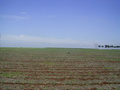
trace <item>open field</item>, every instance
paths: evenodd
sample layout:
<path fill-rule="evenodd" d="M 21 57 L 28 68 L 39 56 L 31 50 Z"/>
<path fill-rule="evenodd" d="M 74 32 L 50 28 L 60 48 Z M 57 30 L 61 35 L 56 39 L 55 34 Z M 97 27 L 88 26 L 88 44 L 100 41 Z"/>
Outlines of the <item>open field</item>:
<path fill-rule="evenodd" d="M 0 51 L 0 89 L 5 90 L 57 90 L 120 90 L 120 50 L 105 50 L 89 49 L 85 49 L 55 48 L 1 48 Z"/>

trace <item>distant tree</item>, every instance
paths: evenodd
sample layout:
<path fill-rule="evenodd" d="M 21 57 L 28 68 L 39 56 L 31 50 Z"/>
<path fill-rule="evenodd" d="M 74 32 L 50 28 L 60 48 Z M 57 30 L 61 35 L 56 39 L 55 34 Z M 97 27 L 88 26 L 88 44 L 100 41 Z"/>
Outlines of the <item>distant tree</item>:
<path fill-rule="evenodd" d="M 102 45 L 101 47 L 103 48 L 105 46 Z"/>
<path fill-rule="evenodd" d="M 99 49 L 101 46 L 102 45 L 98 45 Z"/>
<path fill-rule="evenodd" d="M 113 48 L 113 45 L 110 45 L 111 48 Z"/>
<path fill-rule="evenodd" d="M 117 48 L 117 46 L 113 46 L 113 48 Z"/>
<path fill-rule="evenodd" d="M 105 45 L 105 48 L 108 48 L 108 45 Z"/>
<path fill-rule="evenodd" d="M 104 48 L 102 47 L 109 48 L 120 48 L 120 46 L 116 45 L 118 46 L 110 45 L 98 45 L 99 49 L 100 47 Z"/>

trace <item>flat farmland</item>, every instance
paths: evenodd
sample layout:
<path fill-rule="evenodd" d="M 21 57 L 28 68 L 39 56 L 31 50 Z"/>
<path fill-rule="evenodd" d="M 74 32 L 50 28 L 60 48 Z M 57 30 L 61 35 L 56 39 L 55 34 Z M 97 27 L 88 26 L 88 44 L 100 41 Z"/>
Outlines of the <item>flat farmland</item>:
<path fill-rule="evenodd" d="M 63 48 L 1 48 L 0 51 L 0 90 L 120 90 L 120 50 L 111 50 L 109 49 L 105 50 L 93 49 Z"/>

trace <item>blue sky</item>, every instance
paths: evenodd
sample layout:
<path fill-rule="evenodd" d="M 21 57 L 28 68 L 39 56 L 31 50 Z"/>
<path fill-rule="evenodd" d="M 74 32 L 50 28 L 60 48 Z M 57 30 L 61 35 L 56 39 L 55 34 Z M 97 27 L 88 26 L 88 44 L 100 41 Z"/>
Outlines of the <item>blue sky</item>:
<path fill-rule="evenodd" d="M 1 42 L 1 46 L 4 47 L 70 47 L 79 48 L 90 47 L 94 48 L 96 43 L 97 44 L 101 44 L 120 45 L 120 0 L 0 0 L 0 26 Z"/>

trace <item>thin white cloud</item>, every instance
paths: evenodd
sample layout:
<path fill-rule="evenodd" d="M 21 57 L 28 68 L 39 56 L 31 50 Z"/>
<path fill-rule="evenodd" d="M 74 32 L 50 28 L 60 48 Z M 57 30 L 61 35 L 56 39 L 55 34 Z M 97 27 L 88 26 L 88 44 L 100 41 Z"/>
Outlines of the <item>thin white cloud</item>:
<path fill-rule="evenodd" d="M 28 46 L 29 47 L 31 45 L 33 45 L 34 48 L 34 45 L 40 46 L 41 45 L 48 47 L 53 47 L 51 46 L 60 47 L 84 47 L 91 46 L 90 42 L 89 44 L 84 42 L 80 42 L 79 40 L 67 39 L 61 39 L 53 38 L 39 37 L 34 36 L 20 35 L 2 35 L 2 42 L 8 43 L 7 45 L 9 45 L 9 43 L 7 42 L 13 43 L 11 42 L 19 44 L 17 43 L 23 43 L 23 45 L 20 45 L 24 47 L 24 45 Z M 15 45 L 14 43 L 13 45 Z"/>
<path fill-rule="evenodd" d="M 8 19 L 17 20 L 23 20 L 28 19 L 28 16 L 23 16 L 11 15 L 1 15 L 0 17 Z"/>
<path fill-rule="evenodd" d="M 68 39 L 60 39 L 52 38 L 38 37 L 33 36 L 21 35 L 16 36 L 18 35 L 5 35 L 7 36 L 3 36 L 3 40 L 6 40 L 17 41 L 15 40 L 20 41 L 33 42 L 47 43 L 60 44 L 78 44 L 79 42 L 79 41 Z"/>
<path fill-rule="evenodd" d="M 24 11 L 21 11 L 23 12 L 19 12 L 24 15 L 28 13 Z"/>
<path fill-rule="evenodd" d="M 57 16 L 55 15 L 48 15 L 44 16 L 40 16 L 40 18 L 55 18 Z"/>
<path fill-rule="evenodd" d="M 52 18 L 56 17 L 56 15 L 48 15 L 50 16 L 46 16 L 44 17 Z"/>

